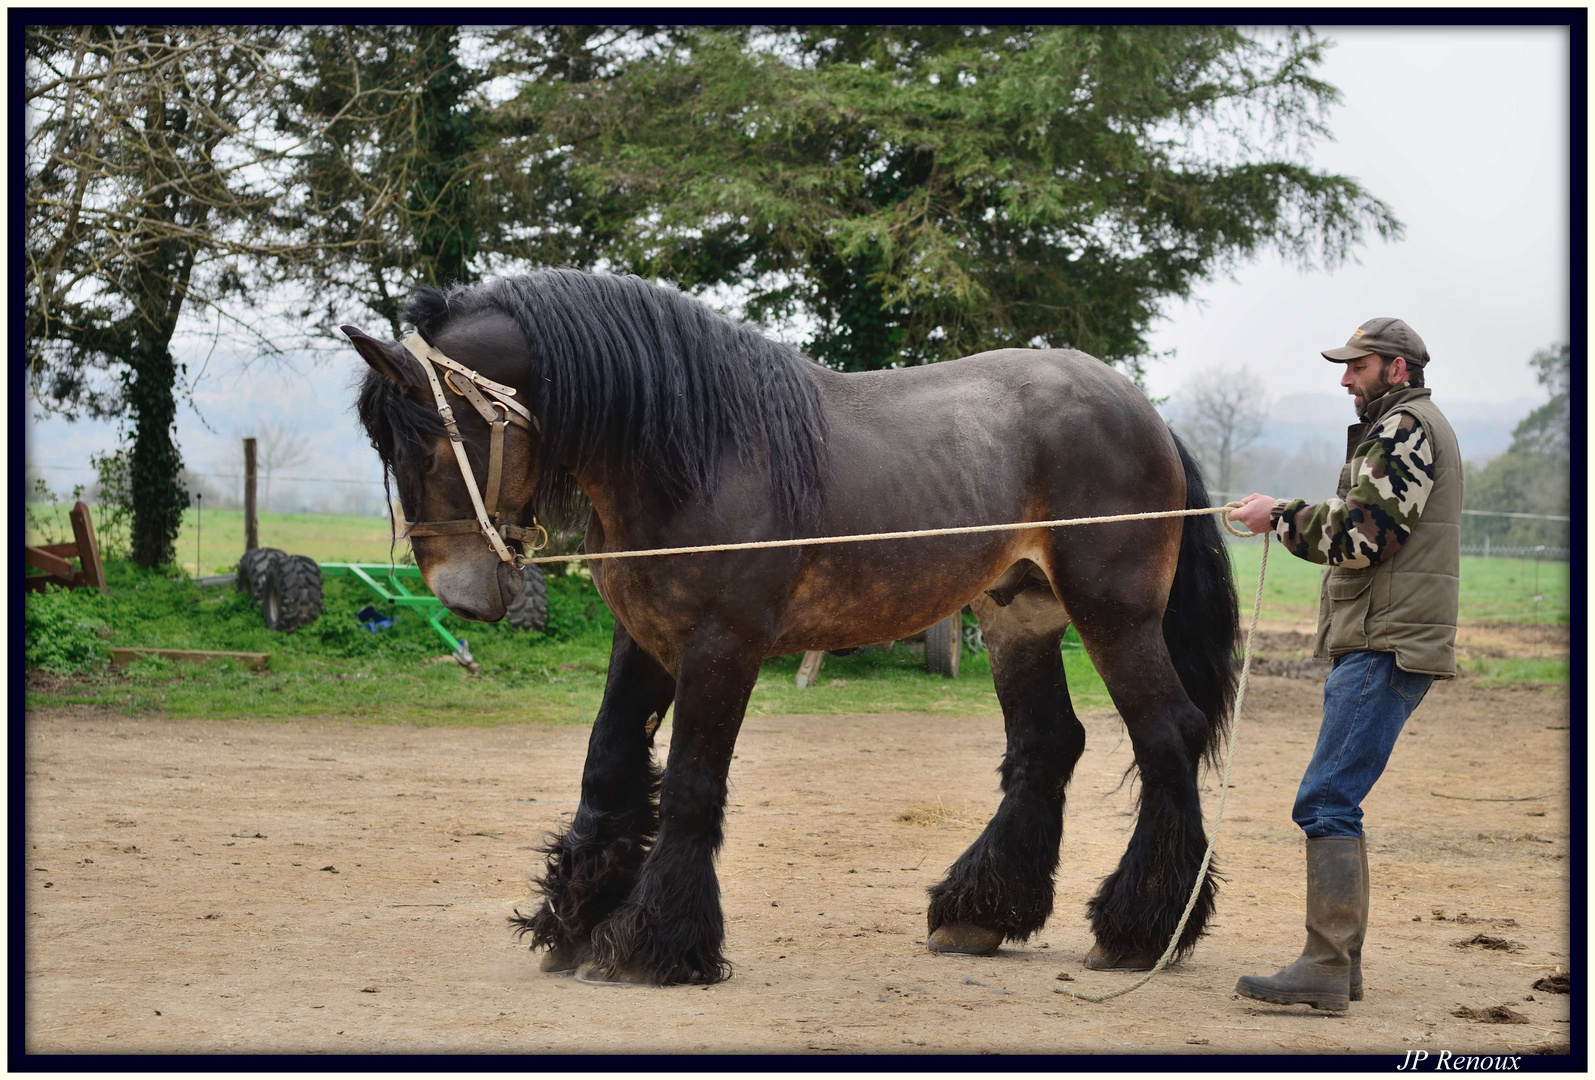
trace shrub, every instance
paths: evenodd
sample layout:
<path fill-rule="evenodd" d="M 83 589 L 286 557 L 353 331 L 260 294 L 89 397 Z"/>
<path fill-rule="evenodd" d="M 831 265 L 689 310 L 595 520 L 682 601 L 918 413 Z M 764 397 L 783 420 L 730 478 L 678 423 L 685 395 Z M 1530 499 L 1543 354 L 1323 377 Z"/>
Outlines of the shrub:
<path fill-rule="evenodd" d="M 38 593 L 28 593 L 25 602 L 25 667 L 61 674 L 80 673 L 104 667 L 108 659 L 108 625 L 106 621 L 105 599 L 97 591 L 64 589 L 51 586 Z"/>

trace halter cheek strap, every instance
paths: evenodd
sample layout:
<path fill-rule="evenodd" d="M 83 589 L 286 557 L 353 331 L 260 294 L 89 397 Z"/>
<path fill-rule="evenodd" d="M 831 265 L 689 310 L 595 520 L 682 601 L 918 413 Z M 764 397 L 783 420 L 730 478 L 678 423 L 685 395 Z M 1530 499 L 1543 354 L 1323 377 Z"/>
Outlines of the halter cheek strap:
<path fill-rule="evenodd" d="M 534 519 L 531 530 L 504 522 L 497 506 L 501 487 L 505 428 L 512 424 L 530 433 L 540 426 L 525 405 L 513 399 L 516 389 L 489 379 L 441 354 L 415 332 L 401 341 L 425 373 L 471 499 L 476 518 L 412 524 L 408 536 L 432 536 L 481 532 L 502 562 L 516 565 L 516 558 L 505 543 L 505 538 L 531 544 L 531 550 L 537 551 L 547 544 L 548 534 Z M 451 407 L 444 396 L 443 384 L 470 403 L 490 425 L 491 439 L 486 498 L 479 488 Z M 441 383 L 437 368 L 445 369 Z M 489 402 L 482 389 L 495 398 Z"/>

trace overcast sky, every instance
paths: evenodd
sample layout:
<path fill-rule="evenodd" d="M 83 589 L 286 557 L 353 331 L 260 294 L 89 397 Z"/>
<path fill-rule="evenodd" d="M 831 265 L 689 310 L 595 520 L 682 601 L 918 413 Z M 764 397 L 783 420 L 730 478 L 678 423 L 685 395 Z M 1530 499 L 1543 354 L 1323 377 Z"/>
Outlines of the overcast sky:
<path fill-rule="evenodd" d="M 1175 350 L 1175 358 L 1150 364 L 1148 382 L 1153 394 L 1173 396 L 1192 373 L 1211 366 L 1241 367 L 1274 398 L 1301 392 L 1337 393 L 1339 370 L 1318 357 L 1319 350 L 1342 345 L 1359 323 L 1378 315 L 1405 318 L 1425 339 L 1432 357 L 1429 380 L 1439 402 L 1544 400 L 1526 361 L 1535 350 L 1567 337 L 1569 322 L 1569 36 L 1561 29 L 1320 28 L 1335 44 L 1319 74 L 1344 94 L 1328 118 L 1335 140 L 1315 148 L 1316 167 L 1356 177 L 1407 226 L 1403 241 L 1373 241 L 1337 270 L 1303 272 L 1270 256 L 1200 288 L 1188 303 L 1171 303 L 1150 340 L 1155 351 Z M 195 392 L 210 429 L 188 405 L 179 412 L 179 440 L 190 469 L 226 472 L 240 437 L 267 423 L 297 432 L 312 454 L 294 473 L 377 479 L 377 459 L 354 430 L 348 386 L 359 360 L 350 349 L 343 359 L 314 371 L 258 369 L 243 376 L 234 357 L 214 356 Z M 59 490 L 88 479 L 88 454 L 116 443 L 110 424 L 31 422 L 28 457 Z"/>
<path fill-rule="evenodd" d="M 1151 340 L 1155 351 L 1176 350 L 1176 361 L 1151 365 L 1148 381 L 1154 394 L 1174 394 L 1192 371 L 1214 365 L 1245 368 L 1273 395 L 1337 390 L 1341 368 L 1318 358 L 1319 351 L 1343 345 L 1360 322 L 1382 315 L 1403 318 L 1423 337 L 1432 358 L 1425 378 L 1438 400 L 1541 396 L 1526 359 L 1537 349 L 1567 338 L 1569 323 L 1569 36 L 1558 28 L 1412 29 L 1320 27 L 1335 44 L 1318 74 L 1342 92 L 1343 100 L 1328 116 L 1335 142 L 1319 144 L 1313 156 L 1317 168 L 1353 177 L 1389 206 L 1406 227 L 1405 239 L 1391 243 L 1372 240 L 1352 262 L 1332 271 L 1303 272 L 1271 256 L 1198 290 L 1190 303 L 1171 304 Z"/>

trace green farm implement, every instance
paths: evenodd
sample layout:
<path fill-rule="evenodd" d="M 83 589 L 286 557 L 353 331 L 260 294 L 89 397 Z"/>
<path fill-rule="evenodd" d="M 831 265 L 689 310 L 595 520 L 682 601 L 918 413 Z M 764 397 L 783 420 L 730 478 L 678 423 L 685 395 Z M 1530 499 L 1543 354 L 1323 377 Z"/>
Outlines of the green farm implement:
<path fill-rule="evenodd" d="M 441 622 L 449 611 L 427 590 L 418 566 L 375 563 L 317 562 L 305 556 L 290 555 L 272 547 L 247 550 L 239 563 L 234 584 L 260 606 L 268 629 L 289 633 L 320 618 L 324 608 L 322 581 L 328 577 L 351 577 L 365 585 L 389 614 L 373 609 L 373 619 L 361 614 L 362 621 L 385 622 L 401 610 L 410 609 L 427 622 L 447 646 L 452 657 L 473 673 L 481 672 L 480 664 L 474 660 L 465 639 L 455 637 Z M 547 585 L 538 567 L 525 567 L 524 588 L 506 614 L 507 621 L 521 629 L 545 629 L 547 616 Z"/>
<path fill-rule="evenodd" d="M 413 610 L 427 622 L 449 648 L 454 659 L 473 673 L 479 673 L 481 668 L 471 655 L 466 640 L 456 638 L 441 622 L 448 611 L 439 600 L 427 591 L 419 568 L 413 565 L 400 565 L 345 563 L 319 563 L 322 577 L 349 576 L 359 580 L 390 608 Z M 406 581 L 420 589 L 419 595 L 406 586 Z"/>

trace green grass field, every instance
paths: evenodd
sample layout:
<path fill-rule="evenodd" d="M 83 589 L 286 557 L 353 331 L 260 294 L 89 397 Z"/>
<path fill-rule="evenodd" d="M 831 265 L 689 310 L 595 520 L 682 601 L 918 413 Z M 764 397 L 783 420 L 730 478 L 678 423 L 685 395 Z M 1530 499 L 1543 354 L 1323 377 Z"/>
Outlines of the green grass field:
<path fill-rule="evenodd" d="M 188 717 L 333 715 L 360 721 L 472 723 L 519 719 L 552 722 L 590 722 L 602 694 L 614 621 L 584 573 L 550 579 L 550 630 L 546 634 L 446 619 L 485 667 L 484 677 L 470 677 L 446 657 L 444 645 L 413 612 L 401 616 L 392 630 L 375 636 L 359 626 L 354 613 L 374 598 L 350 578 L 325 581 L 326 611 L 318 622 L 286 636 L 268 631 L 247 599 L 229 588 L 201 589 L 190 580 L 140 572 L 112 560 L 110 598 L 80 590 L 57 590 L 27 600 L 25 666 L 37 673 L 26 694 L 29 705 L 78 703 Z M 798 656 L 769 660 L 750 700 L 750 714 L 914 712 L 996 715 L 999 711 L 985 654 L 966 654 L 960 679 L 929 676 L 917 651 L 902 647 L 827 659 L 818 685 L 800 692 L 794 685 Z M 1465 621 L 1567 621 L 1568 564 L 1543 562 L 1536 589 L 1533 561 L 1465 558 L 1462 569 L 1462 610 Z M 388 561 L 387 522 L 376 518 L 282 514 L 261 519 L 261 543 L 327 561 Z M 1320 568 L 1290 557 L 1272 547 L 1262 615 L 1266 620 L 1311 622 L 1315 618 Z M 259 675 L 229 661 L 193 665 L 152 659 L 111 671 L 104 662 L 112 645 L 271 653 L 271 671 Z M 1487 684 L 1567 682 L 1568 661 L 1552 659 L 1493 659 L 1466 662 L 1463 670 Z M 227 572 L 242 547 L 242 514 L 232 510 L 205 514 L 204 572 Z M 1063 653 L 1072 700 L 1080 710 L 1108 706 L 1108 695 L 1083 651 L 1074 646 Z M 1230 545 L 1244 617 L 1248 616 L 1262 544 Z M 178 548 L 197 536 L 191 513 Z"/>
<path fill-rule="evenodd" d="M 388 562 L 390 527 L 387 517 L 283 513 L 258 514 L 259 543 L 265 545 L 325 562 Z M 175 545 L 176 561 L 187 573 L 198 576 L 232 572 L 244 547 L 244 519 L 243 510 L 205 509 L 201 517 L 192 506 L 186 512 Z M 47 507 L 34 504 L 34 513 L 50 519 L 51 529 L 28 528 L 27 543 L 72 539 L 64 507 L 58 515 L 51 515 Z M 107 520 L 101 507 L 90 507 L 96 524 Z M 408 549 L 408 542 L 401 541 L 392 547 L 396 559 Z"/>
<path fill-rule="evenodd" d="M 1570 565 L 1566 562 L 1542 561 L 1537 568 L 1533 559 L 1463 556 L 1461 562 L 1461 589 L 1459 619 L 1464 622 L 1567 622 L 1570 609 Z M 1263 619 L 1271 621 L 1316 621 L 1322 567 L 1288 555 L 1276 542 L 1270 547 L 1262 610 Z M 1236 586 L 1245 618 L 1249 616 L 1263 544 L 1260 539 L 1230 544 Z"/>
<path fill-rule="evenodd" d="M 1566 622 L 1569 617 L 1569 563 L 1513 558 L 1463 556 L 1461 568 L 1461 617 L 1463 621 Z M 389 525 L 386 517 L 271 513 L 259 515 L 260 544 L 325 561 L 387 562 L 390 557 Z M 207 509 L 201 522 L 192 507 L 187 513 L 175 545 L 179 563 L 187 573 L 201 575 L 231 572 L 244 545 L 243 511 Z M 1315 620 L 1322 568 L 1289 555 L 1275 543 L 1270 548 L 1269 571 L 1264 593 L 1263 617 L 1271 621 Z M 1229 545 L 1243 611 L 1249 611 L 1262 549 L 1261 541 L 1246 541 Z M 402 541 L 391 546 L 392 556 L 402 560 L 408 543 Z M 45 539 L 37 530 L 29 529 L 28 543 Z M 57 538 L 70 538 L 68 529 Z"/>
<path fill-rule="evenodd" d="M 258 516 L 259 544 L 307 556 L 323 562 L 387 562 L 390 557 L 390 525 L 387 517 L 272 513 Z M 204 575 L 231 571 L 244 547 L 243 510 L 205 510 L 201 522 L 192 508 L 187 512 L 175 545 L 178 557 L 186 570 L 193 572 L 198 542 L 198 557 L 204 561 Z M 395 559 L 409 548 L 405 540 L 392 545 Z"/>

